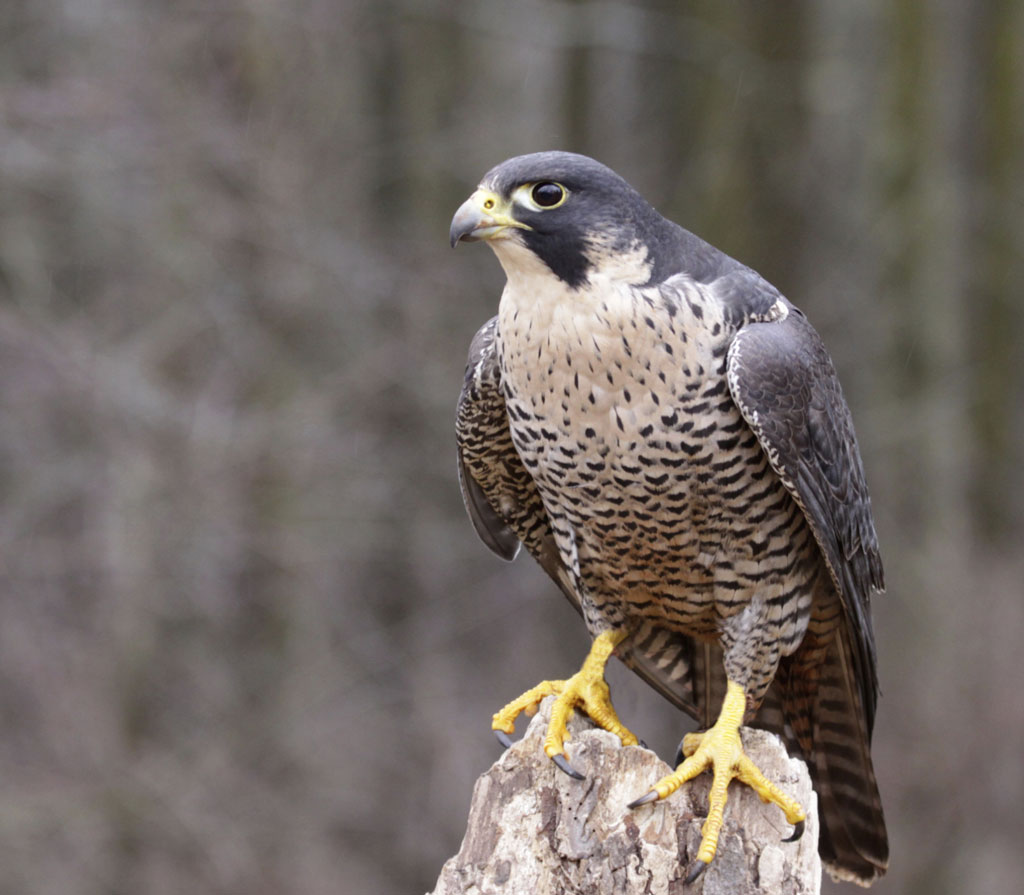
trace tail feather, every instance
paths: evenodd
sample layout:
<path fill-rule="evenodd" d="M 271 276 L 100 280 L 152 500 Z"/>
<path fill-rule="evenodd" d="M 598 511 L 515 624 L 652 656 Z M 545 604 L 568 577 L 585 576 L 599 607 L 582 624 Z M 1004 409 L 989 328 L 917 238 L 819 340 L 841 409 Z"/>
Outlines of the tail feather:
<path fill-rule="evenodd" d="M 820 828 L 819 853 L 833 878 L 868 885 L 884 874 L 888 864 L 888 846 L 885 822 L 870 753 L 870 730 L 861 698 L 861 688 L 853 668 L 845 626 L 838 627 L 823 648 L 797 651 L 777 679 L 788 729 L 783 732 L 791 747 L 807 761 L 819 802 Z"/>
<path fill-rule="evenodd" d="M 882 807 L 870 754 L 870 736 L 865 709 L 860 703 L 860 687 L 854 677 L 845 630 L 841 628 L 835 637 L 820 679 L 814 717 L 814 763 L 822 817 L 821 856 L 831 874 L 837 878 L 868 885 L 884 873 L 888 865 L 888 842 Z"/>
<path fill-rule="evenodd" d="M 676 632 L 652 622 L 644 622 L 630 637 L 617 647 L 616 653 L 627 666 L 666 698 L 693 717 L 705 728 L 711 725 L 710 711 L 719 706 L 725 691 L 724 674 L 721 670 L 721 651 L 717 645 L 698 641 L 683 633 Z M 712 679 L 716 668 L 723 679 L 717 701 L 715 700 Z M 711 661 L 709 653 L 718 650 L 718 663 Z"/>

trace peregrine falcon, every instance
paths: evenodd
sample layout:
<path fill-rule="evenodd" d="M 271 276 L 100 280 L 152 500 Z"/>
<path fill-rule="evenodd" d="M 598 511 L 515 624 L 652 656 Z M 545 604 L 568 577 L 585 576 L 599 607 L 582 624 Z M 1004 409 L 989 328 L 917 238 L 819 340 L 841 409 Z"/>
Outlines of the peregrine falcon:
<path fill-rule="evenodd" d="M 869 597 L 885 583 L 865 478 L 851 417 L 829 355 L 805 315 L 760 275 L 662 216 L 612 170 L 583 155 L 544 151 L 507 160 L 490 171 L 453 217 L 450 242 L 487 240 L 508 277 L 496 316 L 481 328 L 472 343 L 457 412 L 458 469 L 465 505 L 478 535 L 499 556 L 511 560 L 523 544 L 582 615 L 594 643 L 580 670 L 567 680 L 546 680 L 497 712 L 492 725 L 506 743 L 519 714 L 556 695 L 544 751 L 575 776 L 564 750 L 566 720 L 577 709 L 629 745 L 638 742 L 613 709 L 603 669 L 612 654 L 701 724 L 705 732 L 684 737 L 678 768 L 630 805 L 632 809 L 665 797 L 706 769 L 714 779 L 702 842 L 688 878 L 693 880 L 715 856 L 730 779 L 737 778 L 781 809 L 799 837 L 805 810 L 766 778 L 743 752 L 739 728 L 750 723 L 774 731 L 808 764 L 821 807 L 820 854 L 834 877 L 868 885 L 888 867 L 887 835 L 869 750 L 878 689 Z"/>

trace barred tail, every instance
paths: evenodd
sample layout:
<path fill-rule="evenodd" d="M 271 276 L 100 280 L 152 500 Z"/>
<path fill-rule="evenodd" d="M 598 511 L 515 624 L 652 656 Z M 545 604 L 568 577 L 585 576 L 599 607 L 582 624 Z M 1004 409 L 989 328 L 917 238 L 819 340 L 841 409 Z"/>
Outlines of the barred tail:
<path fill-rule="evenodd" d="M 717 718 L 716 712 L 720 709 L 726 692 L 726 685 L 721 646 L 716 643 L 697 640 L 683 633 L 673 631 L 654 622 L 643 622 L 631 636 L 616 648 L 616 654 L 628 667 L 671 702 L 697 720 L 702 729 L 708 729 Z"/>
<path fill-rule="evenodd" d="M 886 828 L 870 753 L 870 723 L 862 702 L 862 685 L 854 669 L 845 625 L 838 627 L 823 650 L 797 651 L 780 677 L 783 711 L 792 743 L 807 761 L 819 802 L 820 828 L 819 852 L 832 877 L 866 886 L 883 875 L 888 865 L 888 845 Z"/>

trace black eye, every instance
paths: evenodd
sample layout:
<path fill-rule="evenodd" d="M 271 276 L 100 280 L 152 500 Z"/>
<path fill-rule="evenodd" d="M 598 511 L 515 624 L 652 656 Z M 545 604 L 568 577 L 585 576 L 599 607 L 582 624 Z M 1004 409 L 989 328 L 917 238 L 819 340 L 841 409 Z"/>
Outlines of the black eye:
<path fill-rule="evenodd" d="M 532 199 L 539 206 L 543 208 L 551 208 L 560 204 L 563 200 L 565 196 L 565 190 L 559 185 L 552 182 L 542 182 L 535 185 L 531 192 Z"/>

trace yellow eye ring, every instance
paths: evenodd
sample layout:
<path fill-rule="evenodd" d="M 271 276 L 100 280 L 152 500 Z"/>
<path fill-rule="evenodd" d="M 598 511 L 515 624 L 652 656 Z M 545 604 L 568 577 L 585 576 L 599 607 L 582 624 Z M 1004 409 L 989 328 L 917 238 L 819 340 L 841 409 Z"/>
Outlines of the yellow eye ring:
<path fill-rule="evenodd" d="M 483 208 L 488 211 L 492 210 L 495 206 L 495 202 L 493 198 L 487 198 L 483 203 Z"/>

